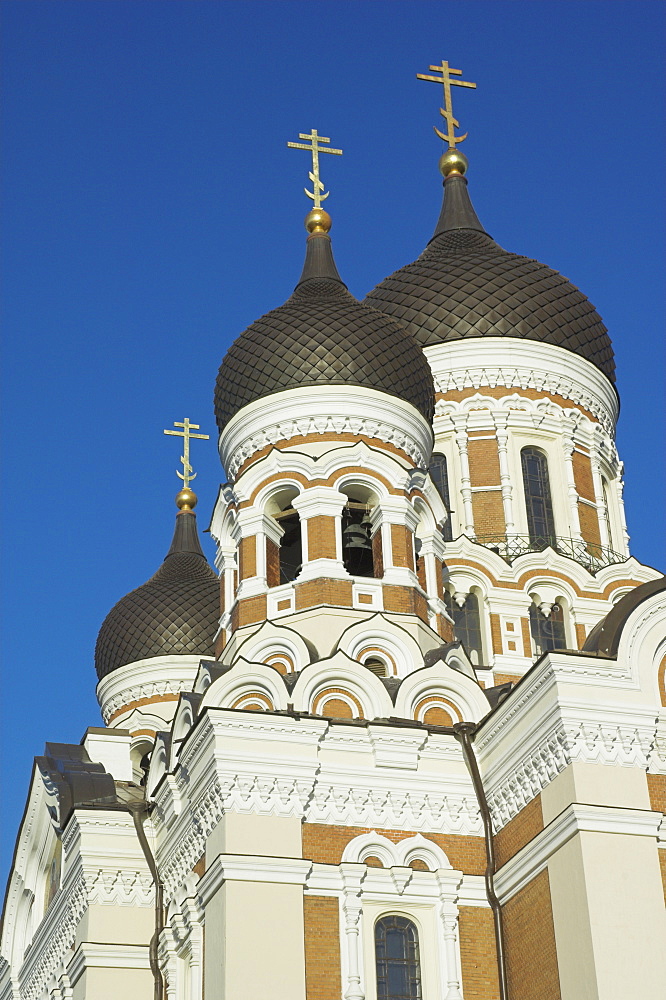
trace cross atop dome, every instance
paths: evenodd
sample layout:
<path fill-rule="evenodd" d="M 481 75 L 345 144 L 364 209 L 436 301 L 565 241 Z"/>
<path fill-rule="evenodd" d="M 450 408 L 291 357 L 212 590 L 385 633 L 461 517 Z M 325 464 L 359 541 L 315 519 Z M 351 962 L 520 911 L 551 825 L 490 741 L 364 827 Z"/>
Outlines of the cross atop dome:
<path fill-rule="evenodd" d="M 452 68 L 447 61 L 442 60 L 441 65 L 430 65 L 429 69 L 439 74 L 438 76 L 423 74 L 418 74 L 416 79 L 443 84 L 445 108 L 440 108 L 440 113 L 447 123 L 447 130 L 446 135 L 434 126 L 434 131 L 443 141 L 448 142 L 448 149 L 455 150 L 457 145 L 467 138 L 468 132 L 460 136 L 455 136 L 455 131 L 459 126 L 459 121 L 453 116 L 451 89 L 452 85 L 473 89 L 476 89 L 476 83 L 451 78 L 462 75 L 462 70 Z"/>

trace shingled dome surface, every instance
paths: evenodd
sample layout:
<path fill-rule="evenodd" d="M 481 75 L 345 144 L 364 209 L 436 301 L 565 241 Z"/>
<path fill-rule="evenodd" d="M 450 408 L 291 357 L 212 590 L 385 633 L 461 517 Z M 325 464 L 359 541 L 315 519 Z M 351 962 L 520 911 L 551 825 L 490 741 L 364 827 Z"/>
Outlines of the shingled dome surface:
<path fill-rule="evenodd" d="M 605 326 L 592 304 L 567 278 L 538 261 L 505 251 L 481 227 L 469 201 L 464 177 L 449 177 L 446 182 L 445 203 L 435 237 L 416 261 L 400 269 L 380 283 L 365 299 L 366 303 L 402 322 L 422 347 L 451 341 L 484 337 L 507 337 L 529 339 L 562 347 L 588 360 L 613 381 L 615 368 L 612 346 Z M 455 213 L 445 204 L 452 187 L 455 198 Z M 465 198 L 470 210 L 465 211 Z"/>
<path fill-rule="evenodd" d="M 199 544 L 194 513 L 182 511 L 177 516 L 173 545 L 163 564 L 150 580 L 121 599 L 110 611 L 103 623 L 98 636 L 95 653 L 95 665 L 99 680 L 121 666 L 143 659 L 166 655 L 213 655 L 214 638 L 219 624 L 219 579 L 205 558 Z"/>
<path fill-rule="evenodd" d="M 216 419 L 220 430 L 244 406 L 260 398 L 285 390 L 308 385 L 358 385 L 385 392 L 410 403 L 430 421 L 433 411 L 433 383 L 428 363 L 420 348 L 402 326 L 376 310 L 362 304 L 351 295 L 339 278 L 319 275 L 303 279 L 286 303 L 257 320 L 236 340 L 227 353 L 219 370 L 215 392 Z"/>

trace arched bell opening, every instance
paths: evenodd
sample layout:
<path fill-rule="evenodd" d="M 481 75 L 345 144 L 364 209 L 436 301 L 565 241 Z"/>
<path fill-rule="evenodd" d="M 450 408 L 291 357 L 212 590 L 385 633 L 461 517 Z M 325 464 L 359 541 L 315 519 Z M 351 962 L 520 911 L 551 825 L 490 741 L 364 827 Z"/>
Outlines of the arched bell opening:
<path fill-rule="evenodd" d="M 278 584 L 283 584 L 295 581 L 302 568 L 302 538 L 300 517 L 297 510 L 292 506 L 293 502 L 299 491 L 293 487 L 286 487 L 273 495 L 267 505 L 266 511 L 276 520 L 282 530 L 279 546 L 278 557 Z"/>
<path fill-rule="evenodd" d="M 342 511 L 342 552 L 344 565 L 351 576 L 372 577 L 379 576 L 377 561 L 373 552 L 372 529 L 372 511 L 377 501 L 373 492 L 365 486 L 351 486 L 341 491 L 349 498 Z"/>

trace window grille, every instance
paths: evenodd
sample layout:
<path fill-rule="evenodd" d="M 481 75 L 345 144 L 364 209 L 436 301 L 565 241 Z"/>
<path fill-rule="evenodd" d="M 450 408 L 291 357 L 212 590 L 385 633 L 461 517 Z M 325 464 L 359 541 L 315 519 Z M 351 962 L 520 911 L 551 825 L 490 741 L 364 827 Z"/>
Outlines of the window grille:
<path fill-rule="evenodd" d="M 555 603 L 549 616 L 545 616 L 533 603 L 529 610 L 531 634 L 538 654 L 553 650 L 567 648 L 564 621 L 564 612 L 561 605 Z"/>
<path fill-rule="evenodd" d="M 462 608 L 454 601 L 449 593 L 445 591 L 445 601 L 448 613 L 452 617 L 454 624 L 454 634 L 456 639 L 460 640 L 471 662 L 475 665 L 483 665 L 483 650 L 479 603 L 477 595 L 473 593 L 469 593 Z"/>
<path fill-rule="evenodd" d="M 545 548 L 554 542 L 555 530 L 547 462 L 546 456 L 538 449 L 531 447 L 521 449 L 521 458 L 528 527 L 530 541 Z"/>
<path fill-rule="evenodd" d="M 421 1000 L 422 996 L 418 935 L 417 929 L 413 922 L 404 917 L 393 915 L 379 919 L 375 926 L 375 944 L 377 987 L 377 1000 Z"/>
<path fill-rule="evenodd" d="M 434 452 L 431 457 L 431 461 L 429 467 L 429 473 L 434 484 L 438 491 L 446 509 L 448 516 L 447 520 L 442 530 L 443 539 L 446 541 L 452 541 L 452 533 L 448 472 L 446 456 L 442 453 Z"/>

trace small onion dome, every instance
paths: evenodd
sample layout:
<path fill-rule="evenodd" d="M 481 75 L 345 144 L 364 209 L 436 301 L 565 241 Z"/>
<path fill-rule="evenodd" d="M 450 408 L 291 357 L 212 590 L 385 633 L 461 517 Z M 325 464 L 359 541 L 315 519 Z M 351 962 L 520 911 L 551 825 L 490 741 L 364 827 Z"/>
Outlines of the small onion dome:
<path fill-rule="evenodd" d="M 388 277 L 368 294 L 364 302 L 401 321 L 422 347 L 468 338 L 497 337 L 525 338 L 555 345 L 573 352 L 593 363 L 613 382 L 615 366 L 611 342 L 601 318 L 587 298 L 564 276 L 537 261 L 505 251 L 484 230 L 470 201 L 465 177 L 466 161 L 460 154 L 454 164 L 444 155 L 439 167 L 445 175 L 443 206 L 434 236 L 419 258 Z"/>
<path fill-rule="evenodd" d="M 221 364 L 215 388 L 215 413 L 220 432 L 234 415 L 249 403 L 272 394 L 301 386 L 330 384 L 363 386 L 390 394 L 412 404 L 430 422 L 433 413 L 434 389 L 428 363 L 419 346 L 400 324 L 373 308 L 362 304 L 349 293 L 337 271 L 327 230 L 331 220 L 321 209 L 314 220 L 311 212 L 306 222 L 311 234 L 307 240 L 306 257 L 301 279 L 287 302 L 256 321 L 232 344 Z"/>
<path fill-rule="evenodd" d="M 189 507 L 197 501 L 188 498 L 187 506 L 183 506 L 180 493 L 176 503 L 183 507 L 176 516 L 176 525 L 171 547 L 162 565 L 150 580 L 121 599 L 110 611 L 103 623 L 98 636 L 95 653 L 95 665 L 99 679 L 125 664 L 148 658 L 169 655 L 192 655 L 211 656 L 220 616 L 219 580 L 203 554 L 198 536 L 195 513 Z"/>
<path fill-rule="evenodd" d="M 662 593 L 666 596 L 666 576 L 662 576 L 656 580 L 650 581 L 636 587 L 623 596 L 611 610 L 589 633 L 583 646 L 583 651 L 605 656 L 616 656 L 623 630 L 631 614 L 645 601 L 657 594 Z"/>

